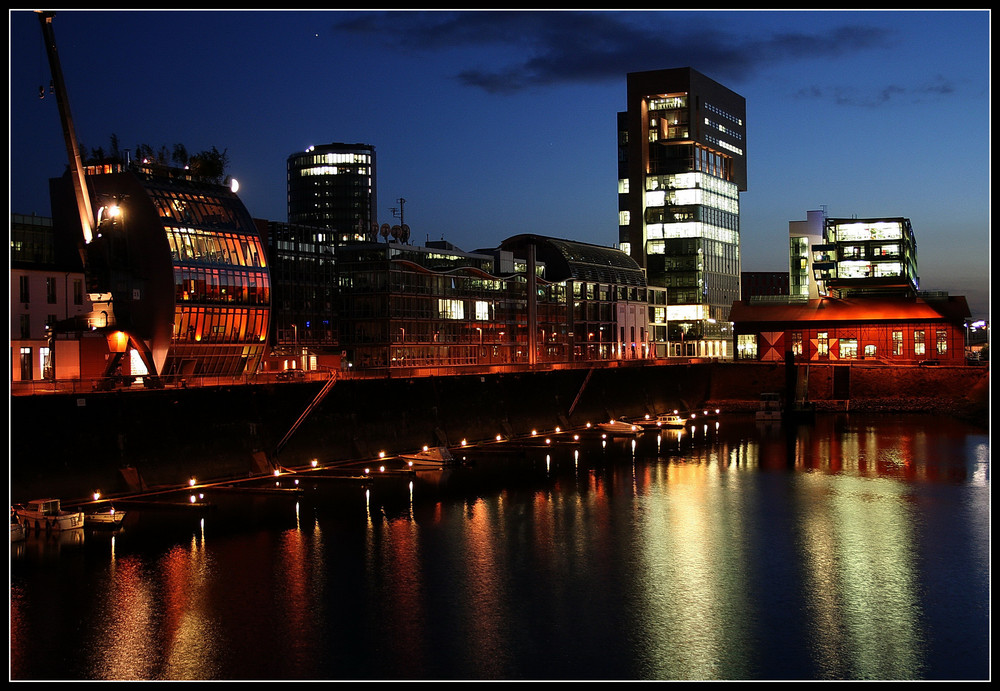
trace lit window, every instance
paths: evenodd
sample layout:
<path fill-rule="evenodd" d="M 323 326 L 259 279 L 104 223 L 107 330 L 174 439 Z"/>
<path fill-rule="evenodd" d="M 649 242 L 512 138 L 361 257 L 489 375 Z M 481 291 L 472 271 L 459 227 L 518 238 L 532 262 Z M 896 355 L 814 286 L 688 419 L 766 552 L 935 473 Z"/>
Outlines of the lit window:
<path fill-rule="evenodd" d="M 922 330 L 916 330 L 914 333 L 914 355 L 921 356 L 926 353 L 925 338 L 925 332 Z"/>
<path fill-rule="evenodd" d="M 857 339 L 849 338 L 841 338 L 839 341 L 839 351 L 841 359 L 856 359 L 858 354 L 858 346 Z"/>
<path fill-rule="evenodd" d="M 740 334 L 737 339 L 737 353 L 739 358 L 744 359 L 757 359 L 757 342 L 756 335 L 752 334 Z"/>
<path fill-rule="evenodd" d="M 829 356 L 829 338 L 827 332 L 818 332 L 816 341 L 817 343 L 817 355 L 824 357 Z"/>

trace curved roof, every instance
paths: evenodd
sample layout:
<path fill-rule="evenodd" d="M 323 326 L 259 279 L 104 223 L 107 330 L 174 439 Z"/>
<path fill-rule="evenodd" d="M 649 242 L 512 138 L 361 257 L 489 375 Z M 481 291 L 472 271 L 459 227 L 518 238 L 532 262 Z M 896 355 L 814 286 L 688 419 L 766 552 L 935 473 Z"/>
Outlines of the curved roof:
<path fill-rule="evenodd" d="M 531 234 L 523 234 L 509 238 L 501 243 L 500 249 L 513 252 L 518 257 L 525 258 L 528 246 L 533 244 L 536 249 L 536 259 L 546 265 L 546 278 L 551 281 L 574 280 L 628 286 L 646 286 L 645 275 L 637 263 L 628 255 L 618 249 Z"/>

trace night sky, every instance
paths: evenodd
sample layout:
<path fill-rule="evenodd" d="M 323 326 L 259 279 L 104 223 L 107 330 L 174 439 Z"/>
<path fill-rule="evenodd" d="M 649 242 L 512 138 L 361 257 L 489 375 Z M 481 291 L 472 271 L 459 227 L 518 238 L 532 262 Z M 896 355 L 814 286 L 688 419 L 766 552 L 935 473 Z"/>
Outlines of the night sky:
<path fill-rule="evenodd" d="M 613 247 L 618 239 L 616 113 L 625 109 L 627 72 L 690 66 L 747 98 L 749 190 L 741 195 L 743 271 L 787 271 L 788 222 L 824 207 L 830 217 L 902 216 L 911 219 L 917 240 L 921 288 L 968 296 L 974 317 L 989 318 L 990 15 L 988 11 L 793 12 L 475 12 L 67 11 L 58 13 L 53 23 L 79 140 L 86 149 L 108 148 L 113 133 L 125 148 L 184 145 L 190 153 L 215 147 L 227 154 L 243 200 L 253 217 L 286 221 L 286 157 L 315 143 L 369 143 L 377 149 L 379 222 L 393 222 L 392 208 L 405 197 L 405 218 L 416 244 L 443 238 L 466 250 L 495 247 L 505 238 L 526 231 Z M 37 97 L 51 77 L 38 21 L 31 11 L 11 10 L 10 23 L 10 211 L 50 215 L 47 180 L 63 173 L 67 160 L 54 96 Z"/>

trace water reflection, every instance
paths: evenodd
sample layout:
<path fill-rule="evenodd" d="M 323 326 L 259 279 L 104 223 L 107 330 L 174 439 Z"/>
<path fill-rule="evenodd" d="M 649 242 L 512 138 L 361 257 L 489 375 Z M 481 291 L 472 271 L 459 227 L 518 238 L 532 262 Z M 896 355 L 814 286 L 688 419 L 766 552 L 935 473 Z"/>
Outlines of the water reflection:
<path fill-rule="evenodd" d="M 958 426 L 927 427 L 925 419 L 836 416 L 809 427 L 757 427 L 751 420 L 704 424 L 627 439 L 557 435 L 499 453 L 468 451 L 469 466 L 357 486 L 307 481 L 295 498 L 210 496 L 218 510 L 196 518 L 138 513 L 126 530 L 108 539 L 89 534 L 76 545 L 44 540 L 12 548 L 11 667 L 14 679 L 873 679 L 984 678 L 988 672 L 988 436 Z M 59 655 L 40 632 L 53 627 L 79 633 L 78 645 Z"/>

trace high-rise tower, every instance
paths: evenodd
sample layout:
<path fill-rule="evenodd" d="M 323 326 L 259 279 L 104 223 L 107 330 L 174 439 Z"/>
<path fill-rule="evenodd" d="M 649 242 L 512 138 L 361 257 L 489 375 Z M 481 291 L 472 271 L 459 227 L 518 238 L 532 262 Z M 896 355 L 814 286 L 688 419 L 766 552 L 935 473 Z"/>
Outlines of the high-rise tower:
<path fill-rule="evenodd" d="M 688 67 L 627 74 L 627 111 L 619 113 L 619 182 L 620 248 L 631 256 L 646 270 L 648 286 L 663 288 L 666 293 L 666 337 L 671 355 L 724 357 L 728 354 L 730 306 L 740 297 L 740 253 L 739 192 L 747 189 L 745 98 Z"/>
<path fill-rule="evenodd" d="M 377 232 L 375 147 L 371 145 L 334 143 L 310 148 L 305 151 L 290 155 L 287 160 L 288 224 L 328 228 L 337 232 L 337 241 L 367 238 L 372 239 Z"/>

